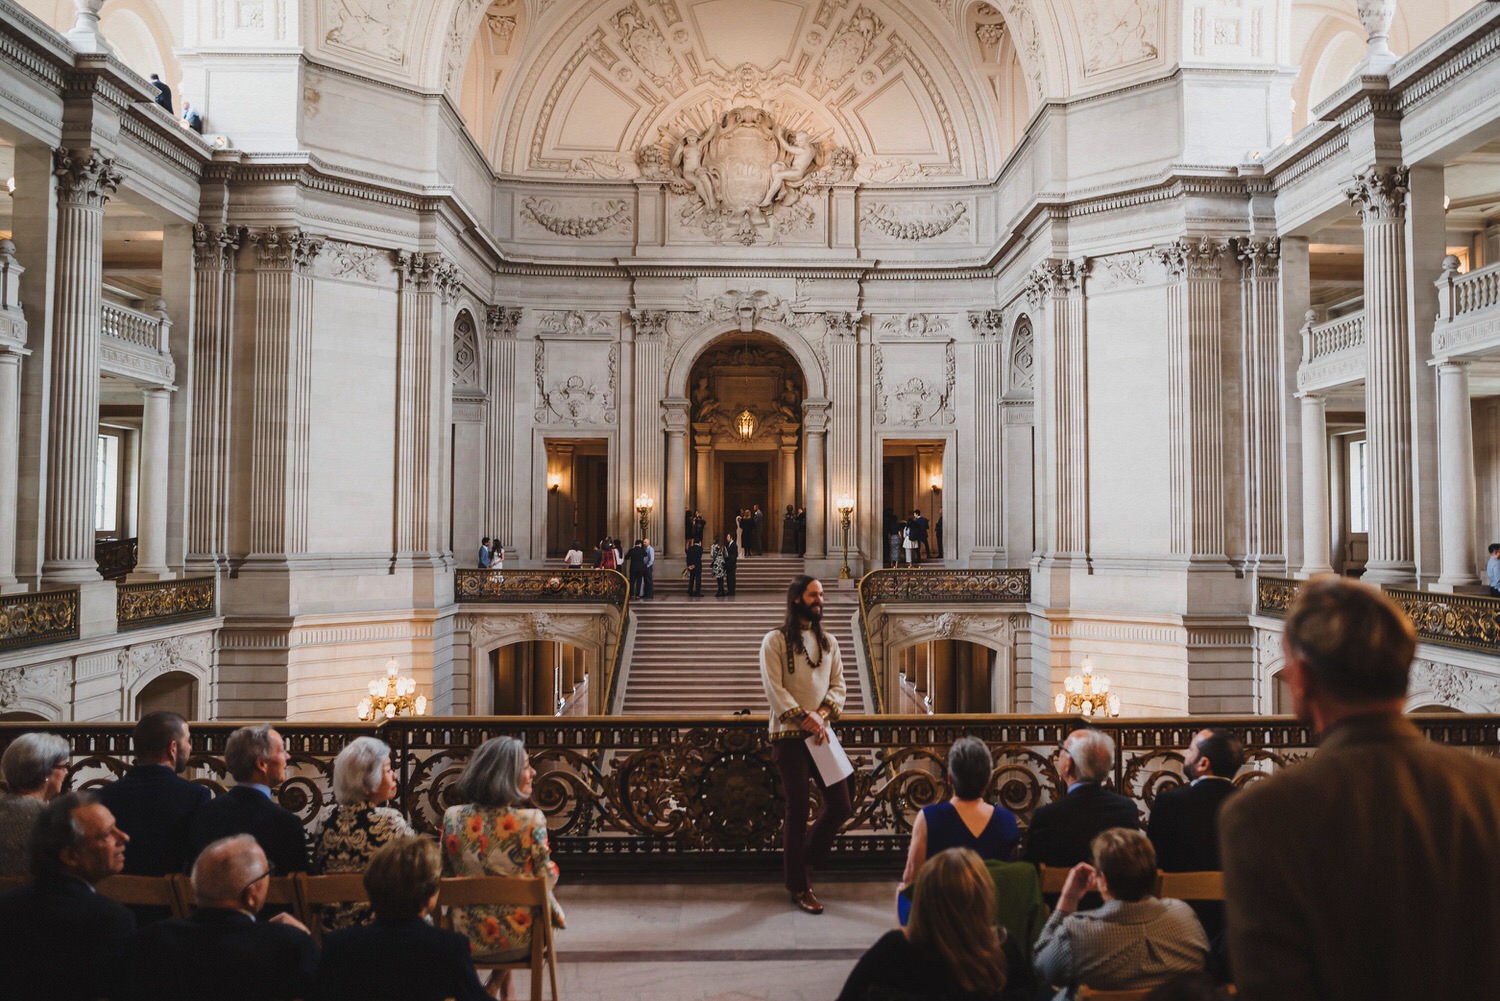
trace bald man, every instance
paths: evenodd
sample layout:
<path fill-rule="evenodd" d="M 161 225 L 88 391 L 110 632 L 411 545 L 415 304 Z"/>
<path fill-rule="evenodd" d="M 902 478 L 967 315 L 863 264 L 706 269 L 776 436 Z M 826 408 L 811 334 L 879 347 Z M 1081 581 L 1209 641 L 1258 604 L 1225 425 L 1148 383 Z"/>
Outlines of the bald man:
<path fill-rule="evenodd" d="M 196 1001 L 210 996 L 218 1001 L 278 1001 L 304 997 L 312 986 L 319 951 L 304 926 L 290 915 L 279 914 L 263 922 L 257 918 L 267 896 L 267 879 L 271 874 L 265 854 L 253 836 L 239 835 L 214 841 L 199 854 L 191 874 L 196 910 L 191 917 L 152 924 L 138 933 L 117 982 L 115 997 L 121 1001 Z"/>

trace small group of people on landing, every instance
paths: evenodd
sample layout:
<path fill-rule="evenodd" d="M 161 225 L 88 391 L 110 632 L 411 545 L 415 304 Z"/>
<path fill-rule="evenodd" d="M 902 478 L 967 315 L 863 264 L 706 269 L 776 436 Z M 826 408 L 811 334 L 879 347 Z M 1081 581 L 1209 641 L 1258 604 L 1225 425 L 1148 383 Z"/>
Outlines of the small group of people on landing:
<path fill-rule="evenodd" d="M 504 547 L 499 537 L 483 536 L 478 553 L 477 564 L 478 569 L 503 569 L 504 553 Z"/>
<path fill-rule="evenodd" d="M 938 557 L 942 556 L 943 515 L 939 513 L 935 526 L 915 507 L 907 520 L 899 519 L 889 506 L 883 515 L 883 534 L 886 541 L 886 566 L 891 567 L 902 565 L 912 566 L 919 565 L 924 557 L 929 560 L 934 558 L 931 540 L 935 530 Z"/>

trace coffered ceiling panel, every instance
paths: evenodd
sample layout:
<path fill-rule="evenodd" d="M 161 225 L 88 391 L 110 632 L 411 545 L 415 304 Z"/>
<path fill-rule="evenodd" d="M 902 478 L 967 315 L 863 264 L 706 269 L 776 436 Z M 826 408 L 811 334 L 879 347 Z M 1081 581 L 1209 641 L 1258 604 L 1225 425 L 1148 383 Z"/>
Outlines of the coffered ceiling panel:
<path fill-rule="evenodd" d="M 718 63 L 721 68 L 728 70 L 747 62 L 769 72 L 780 62 L 791 63 L 795 58 L 807 13 L 804 4 L 790 0 L 703 0 L 689 5 L 690 17 L 705 57 Z"/>

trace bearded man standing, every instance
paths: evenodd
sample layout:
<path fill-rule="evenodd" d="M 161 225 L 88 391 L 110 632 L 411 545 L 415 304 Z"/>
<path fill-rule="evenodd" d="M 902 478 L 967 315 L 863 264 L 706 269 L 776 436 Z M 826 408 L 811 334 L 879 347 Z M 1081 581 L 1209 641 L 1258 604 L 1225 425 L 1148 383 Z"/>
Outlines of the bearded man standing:
<path fill-rule="evenodd" d="M 784 624 L 764 636 L 760 656 L 761 676 L 770 706 L 769 724 L 773 758 L 785 791 L 784 877 L 793 904 L 809 914 L 822 914 L 824 907 L 812 890 L 808 870 L 825 862 L 835 837 L 852 810 L 849 779 L 827 785 L 813 762 L 807 743 L 827 744 L 831 726 L 843 708 L 846 693 L 838 641 L 822 629 L 823 587 L 814 576 L 798 575 L 788 586 Z M 809 830 L 809 777 L 816 781 L 823 794 L 825 808 Z"/>

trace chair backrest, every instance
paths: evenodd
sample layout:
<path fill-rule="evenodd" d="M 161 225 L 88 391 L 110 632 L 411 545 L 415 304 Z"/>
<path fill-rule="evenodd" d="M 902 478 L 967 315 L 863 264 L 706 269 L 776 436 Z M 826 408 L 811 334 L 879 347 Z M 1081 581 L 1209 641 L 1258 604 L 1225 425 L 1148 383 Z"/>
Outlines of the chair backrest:
<path fill-rule="evenodd" d="M 317 942 L 321 945 L 325 930 L 323 926 L 323 907 L 330 905 L 368 902 L 368 895 L 363 885 L 363 873 L 344 873 L 315 876 L 297 874 L 296 879 L 301 904 L 300 909 L 302 919 Z"/>
<path fill-rule="evenodd" d="M 1086 986 L 1081 986 L 1077 996 L 1080 1001 L 1122 1001 L 1144 1001 L 1151 994 L 1151 989 L 1121 990 L 1095 990 Z"/>
<path fill-rule="evenodd" d="M 122 904 L 129 906 L 142 906 L 169 908 L 175 918 L 186 914 L 188 897 L 185 877 L 177 876 L 156 877 L 152 876 L 114 875 L 103 880 L 95 887 L 99 893 Z"/>
<path fill-rule="evenodd" d="M 1043 894 L 1060 894 L 1070 871 L 1072 867 L 1051 867 L 1044 865 L 1037 865 Z"/>
<path fill-rule="evenodd" d="M 995 886 L 998 924 L 1014 939 L 1024 958 L 1030 963 L 1033 946 L 1047 920 L 1047 910 L 1042 900 L 1041 883 L 1035 866 L 1025 862 L 1009 862 L 990 860 L 984 864 Z"/>
<path fill-rule="evenodd" d="M 266 878 L 267 892 L 264 906 L 291 909 L 294 913 L 300 909 L 300 900 L 298 888 L 298 874 L 283 876 L 274 876 Z"/>
<path fill-rule="evenodd" d="M 442 908 L 495 904 L 518 906 L 547 907 L 548 901 L 546 876 L 541 875 L 532 877 L 515 876 L 511 877 L 451 877 L 440 880 L 439 903 Z"/>
<path fill-rule="evenodd" d="M 1161 874 L 1159 895 L 1164 898 L 1172 898 L 1191 901 L 1221 901 L 1225 900 L 1223 872 L 1217 871 L 1196 871 L 1194 872 L 1170 872 Z"/>

